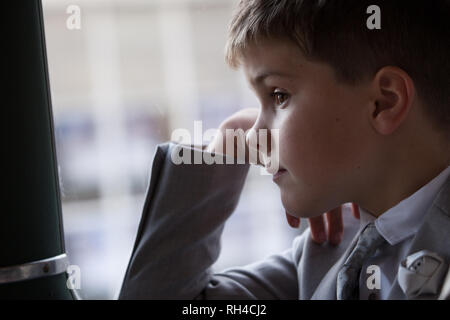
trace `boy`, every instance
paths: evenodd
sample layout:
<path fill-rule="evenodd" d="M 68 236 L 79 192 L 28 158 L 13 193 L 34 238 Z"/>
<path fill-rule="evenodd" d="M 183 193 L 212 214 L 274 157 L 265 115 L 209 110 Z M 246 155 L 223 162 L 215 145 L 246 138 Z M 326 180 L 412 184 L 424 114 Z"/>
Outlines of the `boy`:
<path fill-rule="evenodd" d="M 176 166 L 170 163 L 170 153 L 179 151 L 197 153 L 215 151 L 214 145 L 205 150 L 168 144 L 160 146 L 156 152 L 148 195 L 135 246 L 121 291 L 121 298 L 227 299 L 231 298 L 274 299 L 435 299 L 440 296 L 450 260 L 450 115 L 448 103 L 450 61 L 450 2 L 445 0 L 427 1 L 241 0 L 231 23 L 226 58 L 232 67 L 241 66 L 262 105 L 252 129 L 279 129 L 279 145 L 270 147 L 277 150 L 280 168 L 273 179 L 280 189 L 282 202 L 292 221 L 301 217 L 315 217 L 346 202 L 356 202 L 361 208 L 361 221 L 348 221 L 340 246 L 318 245 L 311 240 L 308 230 L 294 240 L 291 249 L 260 262 L 211 275 L 209 268 L 220 253 L 220 236 L 224 223 L 236 206 L 249 165 Z M 369 29 L 366 25 L 368 7 L 375 4 L 381 9 L 381 29 Z"/>

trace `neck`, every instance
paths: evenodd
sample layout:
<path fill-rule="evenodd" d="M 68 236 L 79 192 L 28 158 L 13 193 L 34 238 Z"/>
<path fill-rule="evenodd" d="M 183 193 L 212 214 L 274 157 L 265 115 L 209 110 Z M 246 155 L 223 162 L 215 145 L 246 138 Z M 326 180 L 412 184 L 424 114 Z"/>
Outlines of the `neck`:
<path fill-rule="evenodd" d="M 433 143 L 427 138 L 422 137 L 418 140 L 401 141 L 403 143 L 396 143 L 382 153 L 384 156 L 378 159 L 376 168 L 366 181 L 363 189 L 363 194 L 358 204 L 367 211 L 376 217 L 381 215 L 404 199 L 409 197 L 422 187 L 431 181 L 450 165 L 450 148 L 447 141 L 443 144 Z M 372 182 L 367 186 L 367 181 Z"/>

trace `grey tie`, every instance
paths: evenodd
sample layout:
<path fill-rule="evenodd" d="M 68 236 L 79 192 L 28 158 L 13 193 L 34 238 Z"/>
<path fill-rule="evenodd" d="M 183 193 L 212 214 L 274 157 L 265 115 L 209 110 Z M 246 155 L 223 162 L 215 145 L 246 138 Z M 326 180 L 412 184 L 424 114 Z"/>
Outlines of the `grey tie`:
<path fill-rule="evenodd" d="M 338 274 L 337 281 L 337 300 L 352 300 L 359 299 L 359 278 L 363 263 L 374 254 L 376 250 L 385 240 L 379 233 L 373 223 L 369 223 L 360 235 L 355 247 L 346 260 Z"/>

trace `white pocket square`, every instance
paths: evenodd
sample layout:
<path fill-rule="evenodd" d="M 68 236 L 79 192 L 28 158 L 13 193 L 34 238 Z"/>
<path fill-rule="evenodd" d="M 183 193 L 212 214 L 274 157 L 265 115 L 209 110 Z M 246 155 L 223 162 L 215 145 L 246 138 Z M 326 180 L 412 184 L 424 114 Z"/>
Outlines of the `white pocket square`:
<path fill-rule="evenodd" d="M 398 272 L 398 282 L 403 291 L 410 300 L 421 295 L 434 295 L 438 294 L 444 278 L 447 272 L 447 264 L 444 259 L 435 253 L 427 250 L 423 250 L 409 256 L 401 262 Z"/>

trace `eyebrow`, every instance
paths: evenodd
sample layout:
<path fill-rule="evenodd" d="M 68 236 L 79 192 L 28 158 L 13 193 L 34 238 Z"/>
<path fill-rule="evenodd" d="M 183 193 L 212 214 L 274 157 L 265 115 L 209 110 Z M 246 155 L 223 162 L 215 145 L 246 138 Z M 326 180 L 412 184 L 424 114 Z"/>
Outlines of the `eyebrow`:
<path fill-rule="evenodd" d="M 252 78 L 252 82 L 257 85 L 260 85 L 267 77 L 274 76 L 288 78 L 292 78 L 293 76 L 293 75 L 286 73 L 279 72 L 275 71 L 267 71 L 259 74 L 253 79 Z"/>

